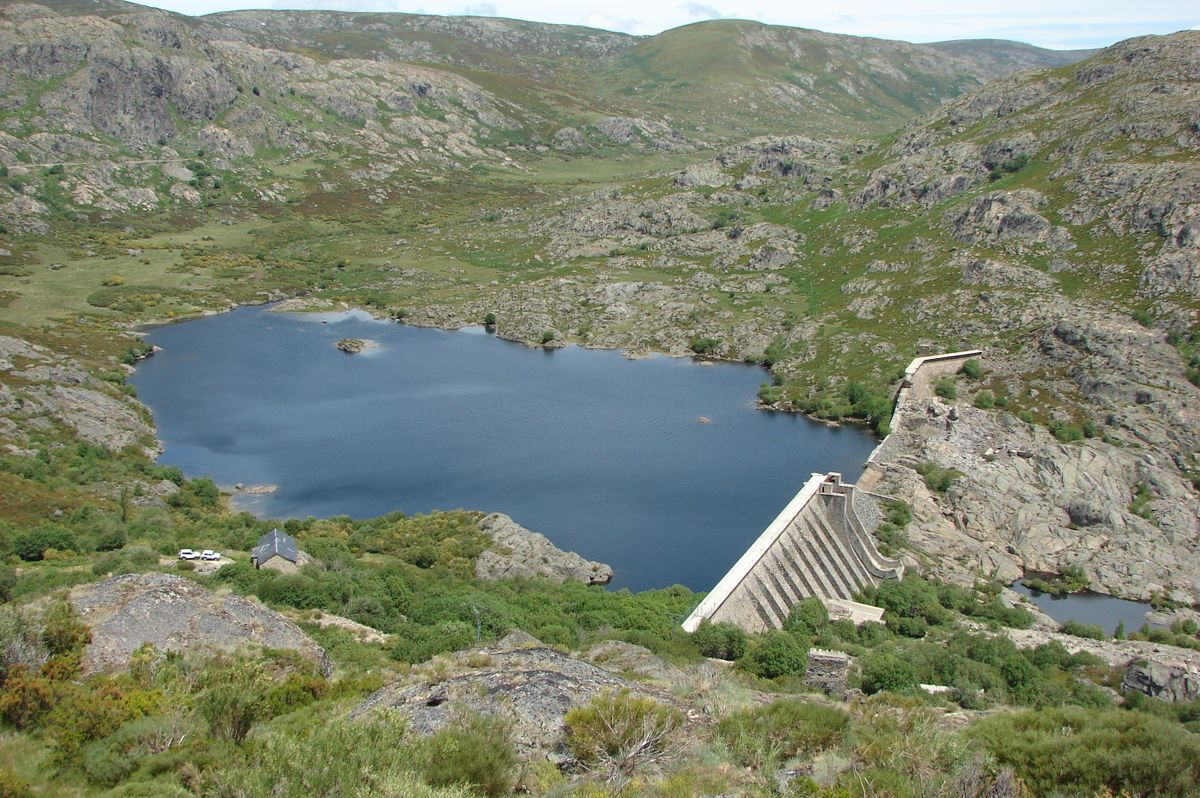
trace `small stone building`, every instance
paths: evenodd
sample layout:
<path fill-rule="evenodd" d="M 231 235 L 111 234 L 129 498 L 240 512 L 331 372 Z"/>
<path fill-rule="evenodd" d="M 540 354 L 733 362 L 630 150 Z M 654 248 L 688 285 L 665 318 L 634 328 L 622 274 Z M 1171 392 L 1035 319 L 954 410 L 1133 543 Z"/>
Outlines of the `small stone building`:
<path fill-rule="evenodd" d="M 296 571 L 302 561 L 303 553 L 299 551 L 295 538 L 283 532 L 276 528 L 260 538 L 256 545 L 251 551 L 251 559 L 256 568 L 268 568 L 287 573 Z"/>

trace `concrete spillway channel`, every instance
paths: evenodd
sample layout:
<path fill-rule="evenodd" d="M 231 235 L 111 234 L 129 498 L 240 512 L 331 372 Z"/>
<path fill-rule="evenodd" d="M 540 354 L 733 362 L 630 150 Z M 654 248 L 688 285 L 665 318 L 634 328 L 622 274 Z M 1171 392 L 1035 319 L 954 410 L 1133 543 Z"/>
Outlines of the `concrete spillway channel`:
<path fill-rule="evenodd" d="M 904 569 L 900 561 L 882 556 L 870 535 L 879 519 L 878 509 L 872 507 L 879 498 L 842 482 L 839 474 L 813 474 L 799 492 L 684 622 L 683 629 L 693 633 L 703 620 L 733 623 L 752 633 L 781 628 L 795 602 L 814 596 L 820 598 L 829 610 L 831 618 L 848 618 L 857 622 L 881 620 L 883 610 L 852 601 L 854 593 L 866 586 L 877 586 L 884 579 L 900 579 Z"/>

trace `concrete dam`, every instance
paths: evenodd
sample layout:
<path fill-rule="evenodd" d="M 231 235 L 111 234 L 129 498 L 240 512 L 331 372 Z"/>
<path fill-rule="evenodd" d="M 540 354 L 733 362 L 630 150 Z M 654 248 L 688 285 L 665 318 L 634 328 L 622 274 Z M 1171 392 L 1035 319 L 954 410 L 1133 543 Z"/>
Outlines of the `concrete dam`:
<path fill-rule="evenodd" d="M 877 549 L 870 534 L 880 521 L 878 498 L 841 481 L 840 474 L 814 474 L 791 501 L 683 623 L 684 630 L 693 632 L 703 620 L 732 623 L 752 633 L 781 628 L 794 604 L 808 597 L 818 597 L 826 604 L 832 619 L 849 618 L 857 623 L 882 619 L 882 609 L 854 602 L 852 596 L 864 586 L 877 586 L 882 580 L 901 578 L 904 568 L 900 561 L 885 557 Z"/>
<path fill-rule="evenodd" d="M 900 579 L 905 569 L 901 561 L 883 556 L 877 549 L 872 534 L 882 520 L 880 501 L 888 498 L 869 492 L 887 468 L 880 457 L 897 438 L 894 434 L 882 441 L 872 454 L 858 486 L 842 482 L 840 473 L 813 474 L 804 486 L 681 625 L 687 632 L 694 632 L 704 620 L 732 623 L 753 634 L 782 627 L 793 605 L 810 596 L 821 599 L 833 620 L 849 619 L 857 623 L 882 620 L 883 609 L 853 601 L 854 594 L 866 586 L 877 586 L 885 579 Z M 914 386 L 958 369 L 963 361 L 982 354 L 981 350 L 968 350 L 915 358 L 908 366 L 896 397 L 896 407 L 902 407 Z M 893 417 L 894 429 L 904 418 Z"/>

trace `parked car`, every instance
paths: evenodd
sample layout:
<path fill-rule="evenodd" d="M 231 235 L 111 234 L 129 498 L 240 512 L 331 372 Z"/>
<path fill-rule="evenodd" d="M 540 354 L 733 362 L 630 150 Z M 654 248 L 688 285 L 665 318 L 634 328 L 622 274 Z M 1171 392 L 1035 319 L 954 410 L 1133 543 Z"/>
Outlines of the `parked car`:
<path fill-rule="evenodd" d="M 196 560 L 200 555 L 188 548 L 180 549 L 178 556 L 180 560 Z"/>
<path fill-rule="evenodd" d="M 205 549 L 201 555 L 201 559 L 205 560 L 218 561 L 221 559 L 221 554 L 215 551 Z"/>

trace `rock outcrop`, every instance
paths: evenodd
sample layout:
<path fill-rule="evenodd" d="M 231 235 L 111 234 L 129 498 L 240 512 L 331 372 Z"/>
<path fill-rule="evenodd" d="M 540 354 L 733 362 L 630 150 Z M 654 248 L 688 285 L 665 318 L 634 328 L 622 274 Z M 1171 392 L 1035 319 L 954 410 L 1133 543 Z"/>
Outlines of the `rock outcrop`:
<path fill-rule="evenodd" d="M 522 757 L 544 756 L 560 746 L 564 729 L 563 718 L 568 711 L 607 691 L 625 690 L 666 703 L 673 703 L 668 691 L 628 679 L 602 667 L 536 644 L 523 634 L 510 643 L 506 639 L 493 647 L 460 652 L 441 661 L 437 678 L 421 681 L 426 669 L 430 671 L 439 663 L 416 667 L 411 678 L 379 690 L 351 713 L 351 718 L 364 718 L 380 712 L 398 712 L 407 719 L 410 731 L 422 735 L 433 733 L 447 724 L 457 712 L 467 711 L 508 718 L 514 723 L 514 742 Z"/>
<path fill-rule="evenodd" d="M 70 600 L 92 633 L 92 641 L 84 651 L 83 668 L 86 673 L 113 671 L 127 667 L 132 653 L 147 642 L 162 651 L 183 652 L 228 651 L 248 646 L 295 650 L 316 664 L 324 675 L 331 673 L 332 666 L 323 649 L 284 616 L 258 603 L 237 595 L 215 593 L 186 578 L 160 573 L 122 575 L 76 588 L 70 593 Z"/>
<path fill-rule="evenodd" d="M 377 349 L 379 346 L 377 342 L 368 339 L 346 338 L 338 341 L 334 346 L 339 350 L 348 354 L 356 354 L 371 350 Z"/>
<path fill-rule="evenodd" d="M 1194 665 L 1188 668 L 1167 666 L 1155 663 L 1144 663 L 1136 662 L 1127 669 L 1122 682 L 1122 690 L 1135 690 L 1148 696 L 1172 703 L 1190 703 L 1200 698 L 1200 670 Z"/>
<path fill-rule="evenodd" d="M 506 515 L 493 513 L 480 520 L 478 528 L 493 539 L 493 547 L 484 551 L 478 558 L 476 564 L 476 577 L 488 580 L 541 576 L 563 581 L 575 580 L 590 584 L 607 584 L 613 577 L 612 568 L 605 564 L 588 560 L 573 552 L 566 552 L 556 547 L 543 535 L 523 528 Z"/>

